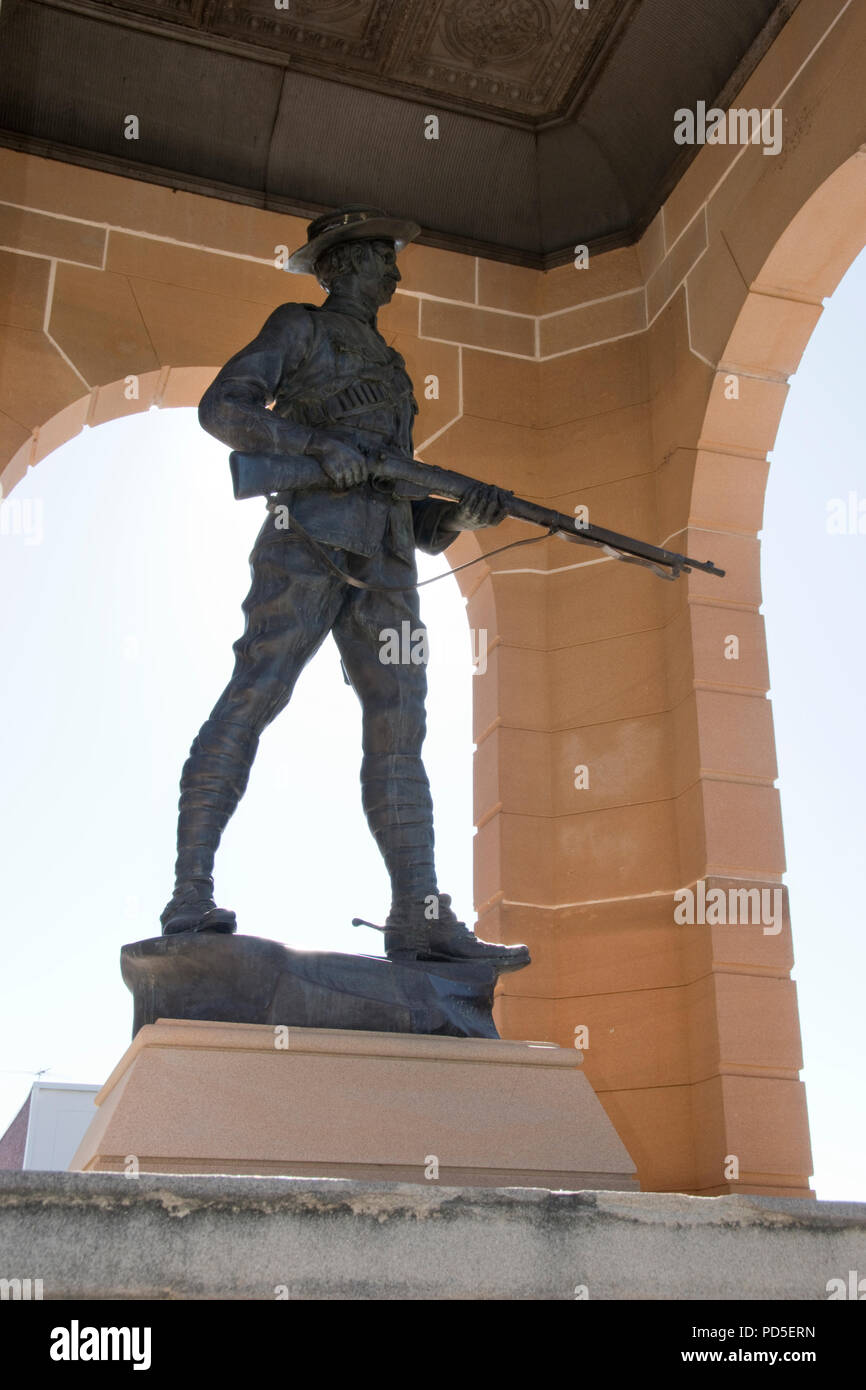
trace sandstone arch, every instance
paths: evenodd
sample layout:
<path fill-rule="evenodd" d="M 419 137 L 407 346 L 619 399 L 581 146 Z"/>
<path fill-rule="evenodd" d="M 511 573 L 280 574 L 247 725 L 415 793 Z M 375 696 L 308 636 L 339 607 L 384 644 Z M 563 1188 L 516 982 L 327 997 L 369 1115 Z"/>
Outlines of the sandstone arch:
<path fill-rule="evenodd" d="M 673 921 L 674 891 L 702 879 L 735 887 L 779 887 L 784 865 L 760 598 L 758 534 L 767 464 L 792 373 L 831 289 L 864 242 L 866 12 L 855 4 L 802 0 L 736 99 L 741 106 L 784 110 L 784 150 L 771 159 L 758 147 L 705 146 L 637 245 L 596 255 L 585 272 L 569 266 L 545 273 L 416 245 L 406 252 L 403 284 L 384 321 L 416 379 L 439 377 L 439 399 L 424 402 L 418 437 L 431 461 L 490 478 L 569 512 L 580 503 L 606 525 L 712 558 L 729 572 L 723 585 L 697 574 L 679 585 L 551 543 L 489 559 L 459 576 L 471 627 L 488 629 L 489 670 L 475 682 L 476 894 L 482 930 L 531 941 L 538 965 L 505 981 L 498 1009 L 504 1035 L 572 1041 L 577 1027 L 590 1028 L 585 1068 L 651 1190 L 808 1193 L 809 1153 L 788 920 L 777 935 L 720 926 L 687 933 Z M 297 220 L 0 149 L 0 170 L 13 246 L 0 253 L 0 453 L 6 494 L 27 467 L 79 428 L 123 410 L 121 383 L 132 372 L 148 383 L 137 404 L 194 404 L 215 365 L 255 332 L 268 310 L 290 294 L 272 262 L 275 246 L 300 244 L 305 230 Z M 514 530 L 454 547 L 455 563 L 517 535 Z M 743 642 L 735 673 L 723 650 L 734 621 Z M 590 766 L 590 788 L 575 788 L 575 765 Z M 291 296 L 315 298 L 312 283 L 291 283 Z M 726 1177 L 725 1157 L 739 1157 L 739 1180 Z M 737 397 L 725 397 L 726 377 L 737 378 Z"/>

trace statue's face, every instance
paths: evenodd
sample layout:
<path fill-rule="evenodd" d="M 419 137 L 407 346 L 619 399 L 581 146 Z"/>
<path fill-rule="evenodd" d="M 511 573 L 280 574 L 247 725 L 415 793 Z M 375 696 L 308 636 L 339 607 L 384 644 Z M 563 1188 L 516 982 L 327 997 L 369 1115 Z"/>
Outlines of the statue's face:
<path fill-rule="evenodd" d="M 371 240 L 363 243 L 366 253 L 362 260 L 357 273 L 358 286 L 365 296 L 373 300 L 380 306 L 389 303 L 402 277 L 396 263 L 396 254 L 394 244 L 391 240 Z"/>

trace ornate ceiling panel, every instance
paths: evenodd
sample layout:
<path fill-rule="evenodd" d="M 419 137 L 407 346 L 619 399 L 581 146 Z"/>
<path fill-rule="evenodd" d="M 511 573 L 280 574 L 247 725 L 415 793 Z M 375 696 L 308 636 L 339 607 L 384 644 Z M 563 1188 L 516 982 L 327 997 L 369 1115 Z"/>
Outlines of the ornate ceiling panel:
<path fill-rule="evenodd" d="M 597 247 L 627 243 L 641 233 L 698 149 L 675 144 L 673 112 L 684 105 L 729 105 L 795 7 L 798 0 L 590 0 L 579 10 L 573 0 L 1 0 L 0 143 L 196 192 L 305 215 L 348 201 L 374 202 L 420 221 L 427 242 L 541 267 L 559 263 L 578 240 Z M 124 139 L 123 116 L 132 111 L 139 117 L 140 139 Z M 439 140 L 423 138 L 428 113 L 440 116 Z"/>
<path fill-rule="evenodd" d="M 278 56 L 302 71 L 325 73 L 335 80 L 389 91 L 510 122 L 532 126 L 566 120 L 602 59 L 611 51 L 640 0 L 593 0 L 586 9 L 577 9 L 573 0 L 285 0 L 284 8 L 270 0 L 84 0 L 77 8 L 92 13 L 102 9 L 188 30 L 204 42 L 227 42 L 265 50 L 272 60 Z"/>

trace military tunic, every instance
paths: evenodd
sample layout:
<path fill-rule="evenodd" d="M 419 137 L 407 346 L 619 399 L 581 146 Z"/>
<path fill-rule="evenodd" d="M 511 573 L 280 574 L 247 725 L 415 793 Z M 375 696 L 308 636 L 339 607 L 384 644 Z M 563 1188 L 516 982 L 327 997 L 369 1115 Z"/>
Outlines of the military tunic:
<path fill-rule="evenodd" d="M 418 408 L 402 356 L 386 342 L 353 301 L 334 295 L 321 307 L 287 303 L 273 312 L 257 338 L 228 362 L 204 396 L 199 411 L 203 428 L 242 453 L 302 454 L 319 428 L 370 454 L 381 448 L 413 456 L 413 420 Z M 372 556 L 383 546 L 412 567 L 415 547 L 438 554 L 454 539 L 454 533 L 441 531 L 439 523 L 454 505 L 424 498 L 411 503 L 412 487 L 370 482 L 344 490 L 327 489 L 287 492 L 278 496 L 308 533 L 323 543 L 361 555 Z M 263 526 L 257 545 L 281 537 L 272 517 Z"/>

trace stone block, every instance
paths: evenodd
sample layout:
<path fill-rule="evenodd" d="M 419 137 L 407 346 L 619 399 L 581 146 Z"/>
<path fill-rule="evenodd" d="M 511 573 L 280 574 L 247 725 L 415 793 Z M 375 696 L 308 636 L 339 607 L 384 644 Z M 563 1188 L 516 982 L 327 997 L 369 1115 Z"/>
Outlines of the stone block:
<path fill-rule="evenodd" d="M 98 1112 L 69 1167 L 76 1170 L 124 1171 L 132 1154 L 141 1172 L 245 1173 L 406 1181 L 423 1181 L 426 1169 L 451 1186 L 634 1187 L 632 1162 L 580 1069 L 581 1054 L 552 1044 L 292 1027 L 286 1034 L 267 1026 L 163 1020 L 142 1029 L 96 1098 Z"/>
<path fill-rule="evenodd" d="M 50 263 L 45 259 L 2 251 L 0 255 L 0 326 L 42 330 L 50 271 Z"/>
<path fill-rule="evenodd" d="M 463 344 L 492 352 L 531 358 L 535 358 L 535 321 L 531 318 L 470 306 L 458 305 L 431 299 L 424 299 L 421 306 L 420 337 Z"/>
<path fill-rule="evenodd" d="M 37 211 L 0 203 L 0 245 L 39 256 L 98 267 L 102 265 L 106 238 L 106 228 L 84 222 L 49 216 Z"/>
<path fill-rule="evenodd" d="M 646 327 L 646 303 L 643 289 L 637 289 L 544 318 L 540 322 L 540 357 L 545 358 L 581 349 L 600 343 L 640 332 Z"/>

